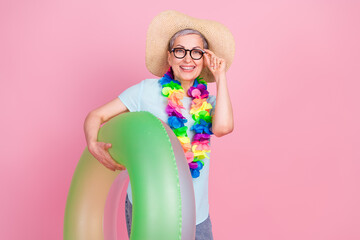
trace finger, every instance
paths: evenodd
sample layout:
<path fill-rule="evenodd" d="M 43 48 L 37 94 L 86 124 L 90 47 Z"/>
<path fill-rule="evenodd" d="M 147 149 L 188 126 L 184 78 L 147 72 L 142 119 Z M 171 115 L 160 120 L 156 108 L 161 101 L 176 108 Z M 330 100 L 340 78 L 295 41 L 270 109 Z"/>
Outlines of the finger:
<path fill-rule="evenodd" d="M 216 59 L 215 56 L 212 56 L 212 65 L 210 65 L 214 68 L 216 63 Z"/>
<path fill-rule="evenodd" d="M 111 156 L 110 154 L 106 152 L 105 155 L 106 162 L 114 168 L 117 169 L 124 169 L 124 166 L 123 166 L 115 161 Z"/>
<path fill-rule="evenodd" d="M 208 58 L 212 57 L 211 56 L 211 54 L 207 52 L 205 52 L 204 56 Z"/>
<path fill-rule="evenodd" d="M 210 66 L 210 56 L 206 54 L 205 55 L 205 60 L 206 66 Z"/>
<path fill-rule="evenodd" d="M 104 164 L 105 164 L 109 166 L 113 166 L 118 163 L 111 157 L 111 155 L 106 151 L 102 153 L 102 157 Z"/>
<path fill-rule="evenodd" d="M 106 163 L 106 165 L 104 164 L 107 168 L 113 171 L 117 170 L 116 169 L 116 167 L 109 163 Z"/>
<path fill-rule="evenodd" d="M 105 157 L 104 158 L 107 164 L 112 166 L 116 166 L 118 164 L 109 154 L 105 154 Z"/>
<path fill-rule="evenodd" d="M 207 52 L 205 52 L 204 57 L 208 59 L 210 58 L 211 54 L 210 54 Z"/>
<path fill-rule="evenodd" d="M 227 63 L 225 59 L 223 59 L 222 64 L 224 68 L 227 68 Z"/>
<path fill-rule="evenodd" d="M 115 171 L 115 167 L 112 166 L 112 165 L 105 162 L 103 162 L 103 165 L 110 170 Z"/>
<path fill-rule="evenodd" d="M 206 49 L 206 53 L 212 57 L 217 57 L 215 53 L 210 50 Z"/>
<path fill-rule="evenodd" d="M 116 161 L 113 161 L 111 162 L 112 166 L 113 167 L 118 170 L 125 170 L 125 166 L 122 165 L 117 163 Z"/>
<path fill-rule="evenodd" d="M 225 66 L 226 66 L 226 63 L 224 59 L 221 59 L 220 63 L 220 67 Z"/>
<path fill-rule="evenodd" d="M 97 152 L 96 157 L 96 158 L 99 162 L 100 163 L 107 168 L 114 171 L 115 169 L 109 162 L 108 160 L 107 162 L 107 157 L 106 153 L 107 154 L 110 156 L 105 150 L 105 154 L 104 151 L 99 151 L 101 152 Z"/>
<path fill-rule="evenodd" d="M 121 170 L 121 171 L 126 169 L 125 166 L 121 166 L 117 168 L 119 169 L 117 170 Z"/>
<path fill-rule="evenodd" d="M 208 49 L 204 49 L 204 52 L 205 50 L 208 54 L 213 55 L 215 54 L 210 50 Z"/>
<path fill-rule="evenodd" d="M 113 166 L 113 167 L 115 171 L 118 170 L 125 170 L 120 167 L 114 166 Z"/>
<path fill-rule="evenodd" d="M 114 162 L 114 166 L 115 168 L 120 170 L 124 170 L 126 168 L 124 166 L 119 164 L 116 162 Z"/>
<path fill-rule="evenodd" d="M 107 162 L 111 164 L 111 165 L 115 165 L 113 164 L 117 162 L 113 159 L 108 150 L 108 149 L 107 147 L 103 153 L 103 156 Z"/>

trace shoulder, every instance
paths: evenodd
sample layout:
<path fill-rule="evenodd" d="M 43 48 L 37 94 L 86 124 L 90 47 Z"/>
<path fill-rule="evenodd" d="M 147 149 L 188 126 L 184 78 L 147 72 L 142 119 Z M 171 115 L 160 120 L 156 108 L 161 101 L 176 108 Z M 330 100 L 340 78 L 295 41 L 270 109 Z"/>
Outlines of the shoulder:
<path fill-rule="evenodd" d="M 148 89 L 153 90 L 154 87 L 157 87 L 158 81 L 158 79 L 145 79 L 129 87 L 125 90 L 124 90 L 122 94 L 124 95 L 129 94 L 134 94 L 132 93 L 138 94 L 143 92 L 143 91 Z"/>
<path fill-rule="evenodd" d="M 145 79 L 131 86 L 129 89 L 132 89 L 133 91 L 137 91 L 141 92 L 149 90 L 150 91 L 160 87 L 159 86 L 158 79 L 154 79 L 150 78 L 149 79 Z"/>
<path fill-rule="evenodd" d="M 144 87 L 149 88 L 158 88 L 160 86 L 159 79 L 151 78 L 147 79 L 146 79 L 141 82 L 144 86 Z"/>
<path fill-rule="evenodd" d="M 143 84 L 153 84 L 158 83 L 159 79 L 153 78 L 147 78 L 149 79 L 145 79 L 141 81 L 145 83 Z"/>
<path fill-rule="evenodd" d="M 161 95 L 161 90 L 162 90 L 160 82 L 159 84 L 159 79 L 149 78 L 150 79 L 146 79 L 142 81 L 141 80 L 142 87 L 142 91 L 141 91 L 144 96 L 149 97 L 154 97 L 154 94 L 158 94 Z"/>

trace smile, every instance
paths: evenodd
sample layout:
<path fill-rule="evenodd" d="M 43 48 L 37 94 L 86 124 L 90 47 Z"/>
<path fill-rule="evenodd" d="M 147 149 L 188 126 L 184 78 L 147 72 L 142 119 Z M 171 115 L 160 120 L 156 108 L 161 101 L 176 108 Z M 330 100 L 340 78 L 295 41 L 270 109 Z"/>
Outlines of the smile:
<path fill-rule="evenodd" d="M 184 71 L 188 72 L 192 71 L 195 67 L 195 66 L 190 67 L 180 66 L 180 68 Z"/>

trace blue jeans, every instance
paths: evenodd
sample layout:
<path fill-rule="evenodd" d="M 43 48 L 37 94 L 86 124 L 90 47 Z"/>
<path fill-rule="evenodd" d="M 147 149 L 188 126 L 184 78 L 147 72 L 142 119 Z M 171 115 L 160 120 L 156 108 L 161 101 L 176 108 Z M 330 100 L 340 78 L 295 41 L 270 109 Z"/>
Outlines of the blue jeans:
<path fill-rule="evenodd" d="M 211 221 L 209 216 L 206 220 L 196 226 L 196 233 L 195 240 L 213 240 L 212 227 Z M 129 202 L 128 194 L 126 197 L 125 206 L 125 211 L 127 228 L 129 239 L 130 237 L 131 228 L 132 216 L 132 205 L 130 201 Z"/>

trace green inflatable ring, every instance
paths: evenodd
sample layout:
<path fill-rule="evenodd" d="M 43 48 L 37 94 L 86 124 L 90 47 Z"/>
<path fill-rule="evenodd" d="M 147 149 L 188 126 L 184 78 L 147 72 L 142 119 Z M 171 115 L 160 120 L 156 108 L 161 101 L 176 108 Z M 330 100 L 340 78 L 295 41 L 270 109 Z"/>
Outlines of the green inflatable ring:
<path fill-rule="evenodd" d="M 195 200 L 192 180 L 186 159 L 181 146 L 173 132 L 166 124 L 148 112 L 131 112 L 118 115 L 107 122 L 99 131 L 98 141 L 111 143 L 112 147 L 108 150 L 114 160 L 127 167 L 131 185 L 133 202 L 133 210 L 131 240 L 141 240 L 150 239 L 159 240 L 180 239 L 184 240 L 195 239 Z M 99 163 L 89 152 L 86 147 L 75 170 L 69 191 L 65 212 L 64 223 L 64 240 L 77 240 L 104 239 L 102 227 L 106 197 L 113 181 L 120 171 L 112 172 Z"/>

